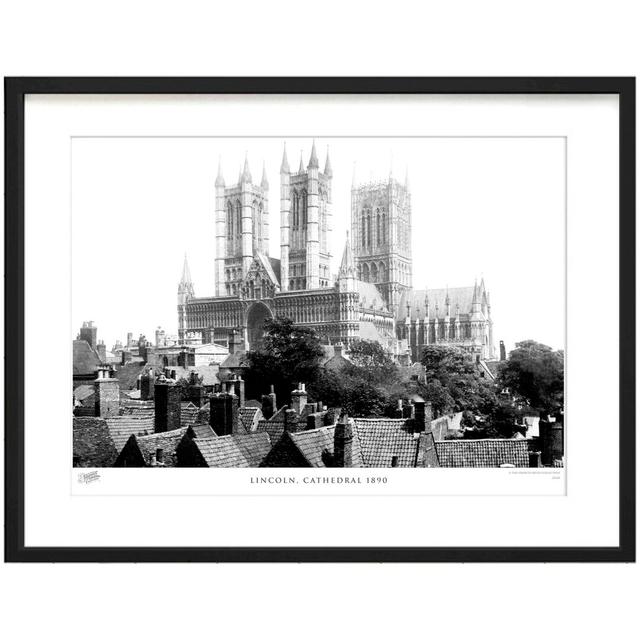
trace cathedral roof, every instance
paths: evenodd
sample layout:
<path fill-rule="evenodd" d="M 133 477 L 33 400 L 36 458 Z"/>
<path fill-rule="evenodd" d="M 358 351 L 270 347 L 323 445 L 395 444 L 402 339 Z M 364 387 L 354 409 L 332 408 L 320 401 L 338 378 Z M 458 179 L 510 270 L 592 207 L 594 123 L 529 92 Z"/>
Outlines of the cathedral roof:
<path fill-rule="evenodd" d="M 270 258 L 261 252 L 256 251 L 255 259 L 258 260 L 274 284 L 279 286 L 280 282 L 280 261 L 274 258 Z"/>
<path fill-rule="evenodd" d="M 450 318 L 455 319 L 457 309 L 459 305 L 459 312 L 461 316 L 471 315 L 474 292 L 474 286 L 469 287 L 461 287 L 419 290 L 415 289 L 405 291 L 401 297 L 398 310 L 398 319 L 403 320 L 407 317 L 407 304 L 410 304 L 410 316 L 412 320 L 424 318 L 426 313 L 426 302 L 424 298 L 428 297 L 429 305 L 429 318 L 435 318 L 444 319 L 446 315 L 446 299 L 448 294 L 450 305 Z M 486 304 L 486 296 L 481 294 L 481 302 Z"/>
<path fill-rule="evenodd" d="M 375 284 L 357 280 L 356 283 L 357 289 L 360 296 L 360 301 L 364 308 L 371 308 L 372 303 L 374 309 L 378 310 L 382 309 L 387 310 L 387 307 L 382 295 Z"/>

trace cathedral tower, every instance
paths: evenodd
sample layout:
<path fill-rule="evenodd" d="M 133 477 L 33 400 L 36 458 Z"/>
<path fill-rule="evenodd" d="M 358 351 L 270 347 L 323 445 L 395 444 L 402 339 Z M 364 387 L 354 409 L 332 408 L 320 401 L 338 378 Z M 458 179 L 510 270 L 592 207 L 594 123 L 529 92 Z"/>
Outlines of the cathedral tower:
<path fill-rule="evenodd" d="M 281 287 L 282 291 L 291 290 L 314 289 L 329 287 L 331 283 L 329 267 L 330 253 L 329 249 L 331 189 L 332 172 L 328 152 L 324 172 L 320 172 L 319 163 L 314 141 L 306 170 L 301 156 L 298 173 L 291 173 L 289 167 L 285 148 L 281 169 Z"/>
<path fill-rule="evenodd" d="M 358 279 L 378 285 L 390 310 L 396 313 L 403 292 L 412 287 L 411 228 L 411 201 L 408 179 L 402 185 L 391 173 L 386 181 L 371 182 L 358 185 L 355 180 L 355 172 L 352 188 L 352 203 L 351 222 L 353 243 Z"/>
<path fill-rule="evenodd" d="M 180 343 L 183 341 L 185 332 L 187 327 L 186 313 L 186 304 L 190 299 L 195 297 L 194 287 L 191 278 L 187 257 L 185 252 L 182 275 L 178 288 L 177 296 L 178 314 L 178 331 Z"/>
<path fill-rule="evenodd" d="M 216 295 L 221 296 L 237 295 L 243 278 L 247 273 L 257 251 L 268 256 L 269 244 L 268 211 L 268 183 L 264 169 L 261 184 L 254 184 L 247 157 L 244 166 L 240 173 L 237 185 L 226 187 L 220 167 L 216 181 Z"/>

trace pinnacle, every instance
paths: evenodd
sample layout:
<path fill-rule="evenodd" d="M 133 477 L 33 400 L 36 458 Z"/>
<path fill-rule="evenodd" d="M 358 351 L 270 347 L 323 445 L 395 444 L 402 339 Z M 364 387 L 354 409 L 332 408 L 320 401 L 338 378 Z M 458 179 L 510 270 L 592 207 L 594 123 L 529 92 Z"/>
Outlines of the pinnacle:
<path fill-rule="evenodd" d="M 315 142 L 315 138 L 313 141 L 310 160 L 309 163 L 309 168 L 319 168 L 319 164 L 316 149 Z"/>
<path fill-rule="evenodd" d="M 282 173 L 288 173 L 291 171 L 290 170 L 288 162 L 286 146 L 286 142 L 285 141 L 284 145 L 282 161 L 280 171 Z"/>

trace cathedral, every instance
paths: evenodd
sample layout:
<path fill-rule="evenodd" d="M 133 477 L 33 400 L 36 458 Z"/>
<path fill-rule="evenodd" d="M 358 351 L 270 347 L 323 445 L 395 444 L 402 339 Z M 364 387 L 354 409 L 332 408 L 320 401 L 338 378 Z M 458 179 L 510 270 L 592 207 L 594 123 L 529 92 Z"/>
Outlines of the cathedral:
<path fill-rule="evenodd" d="M 314 329 L 326 344 L 349 344 L 358 338 L 378 341 L 393 355 L 418 361 L 423 347 L 434 343 L 460 347 L 474 359 L 492 359 L 494 355 L 490 300 L 483 281 L 467 287 L 417 290 L 413 288 L 411 214 L 411 194 L 407 178 L 401 183 L 392 174 L 384 180 L 351 185 L 351 234 L 347 233 L 338 274 L 331 275 L 329 241 L 331 232 L 332 170 L 328 152 L 321 172 L 314 141 L 306 168 L 302 160 L 297 171 L 290 170 L 285 146 L 280 171 L 280 258 L 269 256 L 269 185 L 264 167 L 260 182 L 252 178 L 247 157 L 236 184 L 226 186 L 220 164 L 215 184 L 215 297 L 196 298 L 186 258 L 178 291 L 178 337 L 181 344 L 214 343 L 228 346 L 233 337 L 247 350 L 258 348 L 262 340 L 264 320 L 278 316 L 290 317 L 296 324 Z"/>

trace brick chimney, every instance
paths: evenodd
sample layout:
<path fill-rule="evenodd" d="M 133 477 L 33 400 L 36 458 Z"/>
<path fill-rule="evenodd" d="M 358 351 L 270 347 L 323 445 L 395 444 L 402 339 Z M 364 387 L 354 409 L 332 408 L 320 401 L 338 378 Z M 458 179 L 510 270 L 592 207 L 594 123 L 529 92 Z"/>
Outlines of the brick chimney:
<path fill-rule="evenodd" d="M 499 347 L 500 357 L 500 361 L 505 361 L 506 359 L 506 350 L 505 346 L 504 341 L 500 340 Z"/>
<path fill-rule="evenodd" d="M 541 461 L 543 466 L 552 466 L 555 460 L 562 460 L 564 453 L 564 438 L 563 421 L 548 415 L 546 420 L 541 418 L 539 422 L 539 426 L 541 453 Z"/>
<path fill-rule="evenodd" d="M 421 397 L 416 397 L 414 400 L 414 418 L 415 430 L 419 432 L 425 431 L 430 432 L 431 428 L 430 424 L 433 419 L 432 403 L 426 402 Z"/>
<path fill-rule="evenodd" d="M 100 361 L 104 364 L 106 364 L 106 346 L 103 340 L 101 340 L 97 343 L 96 348 L 96 350 L 100 359 Z"/>
<path fill-rule="evenodd" d="M 292 409 L 296 411 L 300 415 L 304 408 L 307 403 L 307 394 L 304 383 L 299 383 L 297 389 L 293 391 L 291 395 L 292 397 L 291 403 Z"/>
<path fill-rule="evenodd" d="M 394 411 L 394 418 L 404 418 L 404 414 L 403 403 L 402 399 L 398 399 L 396 408 Z"/>
<path fill-rule="evenodd" d="M 115 377 L 115 373 L 112 367 L 108 366 L 100 366 L 97 371 L 97 377 L 94 382 L 95 396 L 95 416 L 103 418 L 116 416 L 119 414 L 120 400 L 119 382 Z"/>
<path fill-rule="evenodd" d="M 210 424 L 216 435 L 221 436 L 232 435 L 238 433 L 239 429 L 239 402 L 238 398 L 235 394 L 225 393 L 214 394 L 210 398 Z"/>
<path fill-rule="evenodd" d="M 83 323 L 80 332 L 79 338 L 88 342 L 91 347 L 95 349 L 97 346 L 97 328 L 92 321 L 87 321 Z"/>
<path fill-rule="evenodd" d="M 238 397 L 240 406 L 244 406 L 245 402 L 245 381 L 239 375 L 235 374 L 225 382 L 225 388 L 227 393 L 233 393 Z"/>
<path fill-rule="evenodd" d="M 181 402 L 180 388 L 171 380 L 162 375 L 155 383 L 154 388 L 155 422 L 155 433 L 168 431 L 180 428 L 181 424 Z"/>
<path fill-rule="evenodd" d="M 141 400 L 145 400 L 145 401 L 154 399 L 155 375 L 152 369 L 144 372 L 143 373 L 140 378 L 140 394 Z"/>
<path fill-rule="evenodd" d="M 294 432 L 298 430 L 299 426 L 299 414 L 293 409 L 286 409 L 284 413 L 284 430 L 290 432 Z"/>
<path fill-rule="evenodd" d="M 270 393 L 262 396 L 262 412 L 266 420 L 268 420 L 276 413 L 277 409 L 276 400 L 276 395 L 272 384 L 270 388 Z"/>
<path fill-rule="evenodd" d="M 334 463 L 336 467 L 353 467 L 353 444 L 354 432 L 353 421 L 348 418 L 347 414 L 343 413 L 335 427 L 334 432 Z"/>

